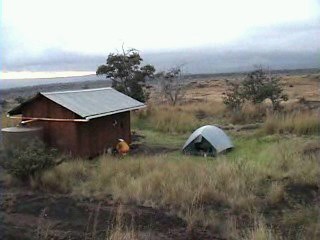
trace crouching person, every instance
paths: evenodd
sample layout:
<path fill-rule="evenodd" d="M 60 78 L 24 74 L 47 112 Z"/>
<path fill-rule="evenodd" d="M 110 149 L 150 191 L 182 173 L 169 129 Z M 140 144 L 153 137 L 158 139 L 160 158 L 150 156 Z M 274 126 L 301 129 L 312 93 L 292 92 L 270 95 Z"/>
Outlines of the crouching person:
<path fill-rule="evenodd" d="M 124 156 L 129 152 L 130 148 L 128 144 L 122 139 L 118 139 L 118 142 L 116 146 L 116 150 L 119 155 L 119 156 L 123 157 Z"/>

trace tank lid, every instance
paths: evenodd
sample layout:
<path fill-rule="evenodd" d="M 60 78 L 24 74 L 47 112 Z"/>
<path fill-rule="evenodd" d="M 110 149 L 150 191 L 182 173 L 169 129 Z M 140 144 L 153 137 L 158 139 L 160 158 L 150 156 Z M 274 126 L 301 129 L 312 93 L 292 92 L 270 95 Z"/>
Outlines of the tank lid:
<path fill-rule="evenodd" d="M 40 131 L 43 129 L 40 127 L 7 127 L 9 128 L 4 128 L 0 130 L 3 132 L 29 132 Z"/>

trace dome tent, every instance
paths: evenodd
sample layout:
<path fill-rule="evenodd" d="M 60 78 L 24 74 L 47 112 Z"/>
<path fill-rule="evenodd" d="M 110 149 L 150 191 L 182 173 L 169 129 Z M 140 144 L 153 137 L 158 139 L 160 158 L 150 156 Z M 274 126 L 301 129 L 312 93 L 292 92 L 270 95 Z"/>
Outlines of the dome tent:
<path fill-rule="evenodd" d="M 216 156 L 218 153 L 226 151 L 234 147 L 231 141 L 224 131 L 217 127 L 212 125 L 207 125 L 199 128 L 192 133 L 182 148 L 183 152 L 187 154 L 200 155 Z"/>

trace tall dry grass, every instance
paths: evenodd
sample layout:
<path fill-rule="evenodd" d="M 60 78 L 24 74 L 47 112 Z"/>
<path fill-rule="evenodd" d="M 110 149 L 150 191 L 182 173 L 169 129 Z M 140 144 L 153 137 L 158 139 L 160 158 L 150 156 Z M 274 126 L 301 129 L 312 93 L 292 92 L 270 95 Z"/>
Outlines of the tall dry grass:
<path fill-rule="evenodd" d="M 254 227 L 252 229 L 244 231 L 242 239 L 247 240 L 279 240 L 284 239 L 278 235 L 272 228 L 272 227 L 265 225 L 267 224 L 263 221 L 263 217 L 260 217 L 260 219 L 256 219 L 254 223 Z"/>
<path fill-rule="evenodd" d="M 150 118 L 150 123 L 153 127 L 155 130 L 163 132 L 174 133 L 183 133 L 194 130 L 196 128 L 200 125 L 200 124 L 197 118 L 193 115 L 191 115 L 182 111 L 179 111 L 179 109 L 169 108 L 162 108 L 164 109 L 159 109 L 155 110 L 153 114 Z"/>
<path fill-rule="evenodd" d="M 226 112 L 227 117 L 225 121 L 229 121 L 233 124 L 243 124 L 259 122 L 263 121 L 264 118 L 268 107 L 264 104 L 260 104 L 256 105 L 249 103 L 245 103 L 239 111 L 232 111 Z"/>
<path fill-rule="evenodd" d="M 115 207 L 115 211 L 111 213 L 110 219 L 104 219 L 104 222 L 106 225 L 104 229 L 102 228 L 101 223 L 99 225 L 99 219 L 101 219 L 101 207 L 102 203 L 100 201 L 94 208 L 89 210 L 89 214 L 87 223 L 85 227 L 82 239 L 87 240 L 96 240 L 100 239 L 111 240 L 136 240 L 141 239 L 137 230 L 136 230 L 132 219 L 131 223 L 126 220 L 124 216 L 124 208 L 121 204 Z"/>
<path fill-rule="evenodd" d="M 313 112 L 296 112 L 284 114 L 278 113 L 273 114 L 269 114 L 266 119 L 263 129 L 267 134 L 282 133 L 292 133 L 300 135 L 316 134 L 320 134 L 320 116 L 319 112 Z"/>
<path fill-rule="evenodd" d="M 287 200 L 287 186 L 294 185 L 319 186 L 320 169 L 318 160 L 315 155 L 304 155 L 303 150 L 303 141 L 294 141 L 286 140 L 273 143 L 261 149 L 261 153 L 253 157 L 244 153 L 232 160 L 223 156 L 212 160 L 187 156 L 182 156 L 174 160 L 169 155 L 128 157 L 120 160 L 108 156 L 104 156 L 84 168 L 81 162 L 67 162 L 45 173 L 40 180 L 39 186 L 50 191 L 56 190 L 62 192 L 68 192 L 74 195 L 91 197 L 102 199 L 111 194 L 116 201 L 139 204 L 149 206 L 169 209 L 185 219 L 190 227 L 200 224 L 214 226 L 227 225 L 226 220 L 222 216 L 224 211 L 228 211 L 229 217 L 245 215 L 248 221 L 254 222 L 257 213 L 267 206 L 276 206 L 284 201 L 295 201 L 295 199 Z M 269 236 L 269 229 L 259 225 L 254 231 L 249 234 L 247 239 L 254 239 L 254 236 Z M 244 227 L 240 220 L 236 220 L 239 229 L 232 234 L 236 236 L 244 235 L 239 230 Z M 313 223 L 301 220 L 301 226 L 305 227 Z M 285 227 L 287 223 L 292 227 L 289 220 L 278 221 Z M 248 145 L 248 152 L 252 146 Z"/>
<path fill-rule="evenodd" d="M 110 227 L 109 225 L 106 232 L 106 240 L 140 240 L 139 236 L 138 232 L 137 232 L 134 227 L 132 222 L 131 226 L 127 226 L 123 218 L 123 206 L 121 205 L 117 208 L 115 217 L 113 222 Z"/>
<path fill-rule="evenodd" d="M 18 126 L 16 125 L 19 124 L 20 120 L 18 119 L 12 119 L 7 117 L 5 112 L 2 112 L 1 115 L 1 128 L 10 127 Z"/>
<path fill-rule="evenodd" d="M 184 133 L 189 132 L 204 124 L 212 124 L 216 123 L 224 112 L 225 108 L 221 103 L 213 102 L 203 102 L 199 103 L 195 103 L 183 104 L 174 106 L 170 105 L 161 105 L 155 106 L 150 104 L 147 109 L 143 111 L 140 111 L 133 116 L 133 124 L 135 127 L 142 128 L 148 127 L 153 129 L 157 131 L 168 133 Z"/>
<path fill-rule="evenodd" d="M 34 237 L 35 240 L 48 240 L 52 239 L 52 236 L 50 234 L 53 229 L 53 224 L 48 221 L 46 221 L 47 210 L 49 209 L 45 208 L 43 209 L 42 209 L 38 219 L 37 226 Z"/>
<path fill-rule="evenodd" d="M 201 205 L 209 203 L 225 204 L 233 208 L 242 208 L 247 209 L 251 208 L 254 203 L 254 191 L 259 181 L 255 178 L 261 178 L 252 167 L 244 163 L 240 164 L 233 164 L 222 158 L 215 164 L 211 162 L 196 162 L 187 157 L 182 157 L 181 160 L 172 162 L 167 159 L 167 156 L 158 156 L 151 159 L 145 158 L 137 159 L 135 162 L 133 159 L 117 162 L 112 159 L 106 158 L 101 159 L 96 174 L 79 190 L 82 190 L 81 194 L 90 195 L 112 193 L 114 198 L 127 202 L 136 202 L 140 204 L 145 204 L 153 206 L 175 206 L 186 212 L 194 203 L 194 197 L 197 196 L 197 205 Z"/>
<path fill-rule="evenodd" d="M 134 128 L 142 129 L 146 128 L 166 133 L 178 133 L 178 134 L 190 132 L 201 126 L 208 124 L 237 124 L 235 125 L 251 123 L 262 122 L 265 118 L 268 107 L 266 104 L 255 105 L 247 103 L 238 111 L 230 111 L 220 102 L 208 101 L 203 102 L 198 102 L 178 105 L 174 106 L 170 105 L 148 105 L 147 109 L 138 112 L 133 115 L 133 124 Z"/>
<path fill-rule="evenodd" d="M 31 186 L 35 189 L 39 189 L 37 188 L 44 189 L 50 192 L 68 193 L 73 188 L 83 182 L 87 181 L 90 174 L 90 165 L 87 161 L 77 159 L 67 162 L 63 162 L 63 163 L 48 171 L 45 171 L 41 176 L 39 181 L 38 177 L 31 180 Z"/>

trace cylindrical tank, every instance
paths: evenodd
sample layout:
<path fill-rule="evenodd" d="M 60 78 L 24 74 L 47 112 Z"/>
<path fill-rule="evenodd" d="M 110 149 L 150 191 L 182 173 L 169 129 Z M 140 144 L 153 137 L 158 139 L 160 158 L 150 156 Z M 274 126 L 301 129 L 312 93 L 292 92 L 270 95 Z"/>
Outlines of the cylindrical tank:
<path fill-rule="evenodd" d="M 25 143 L 36 139 L 43 140 L 43 129 L 40 127 L 11 127 L 2 129 L 1 128 L 3 147 L 6 150 L 18 148 L 24 144 Z"/>

